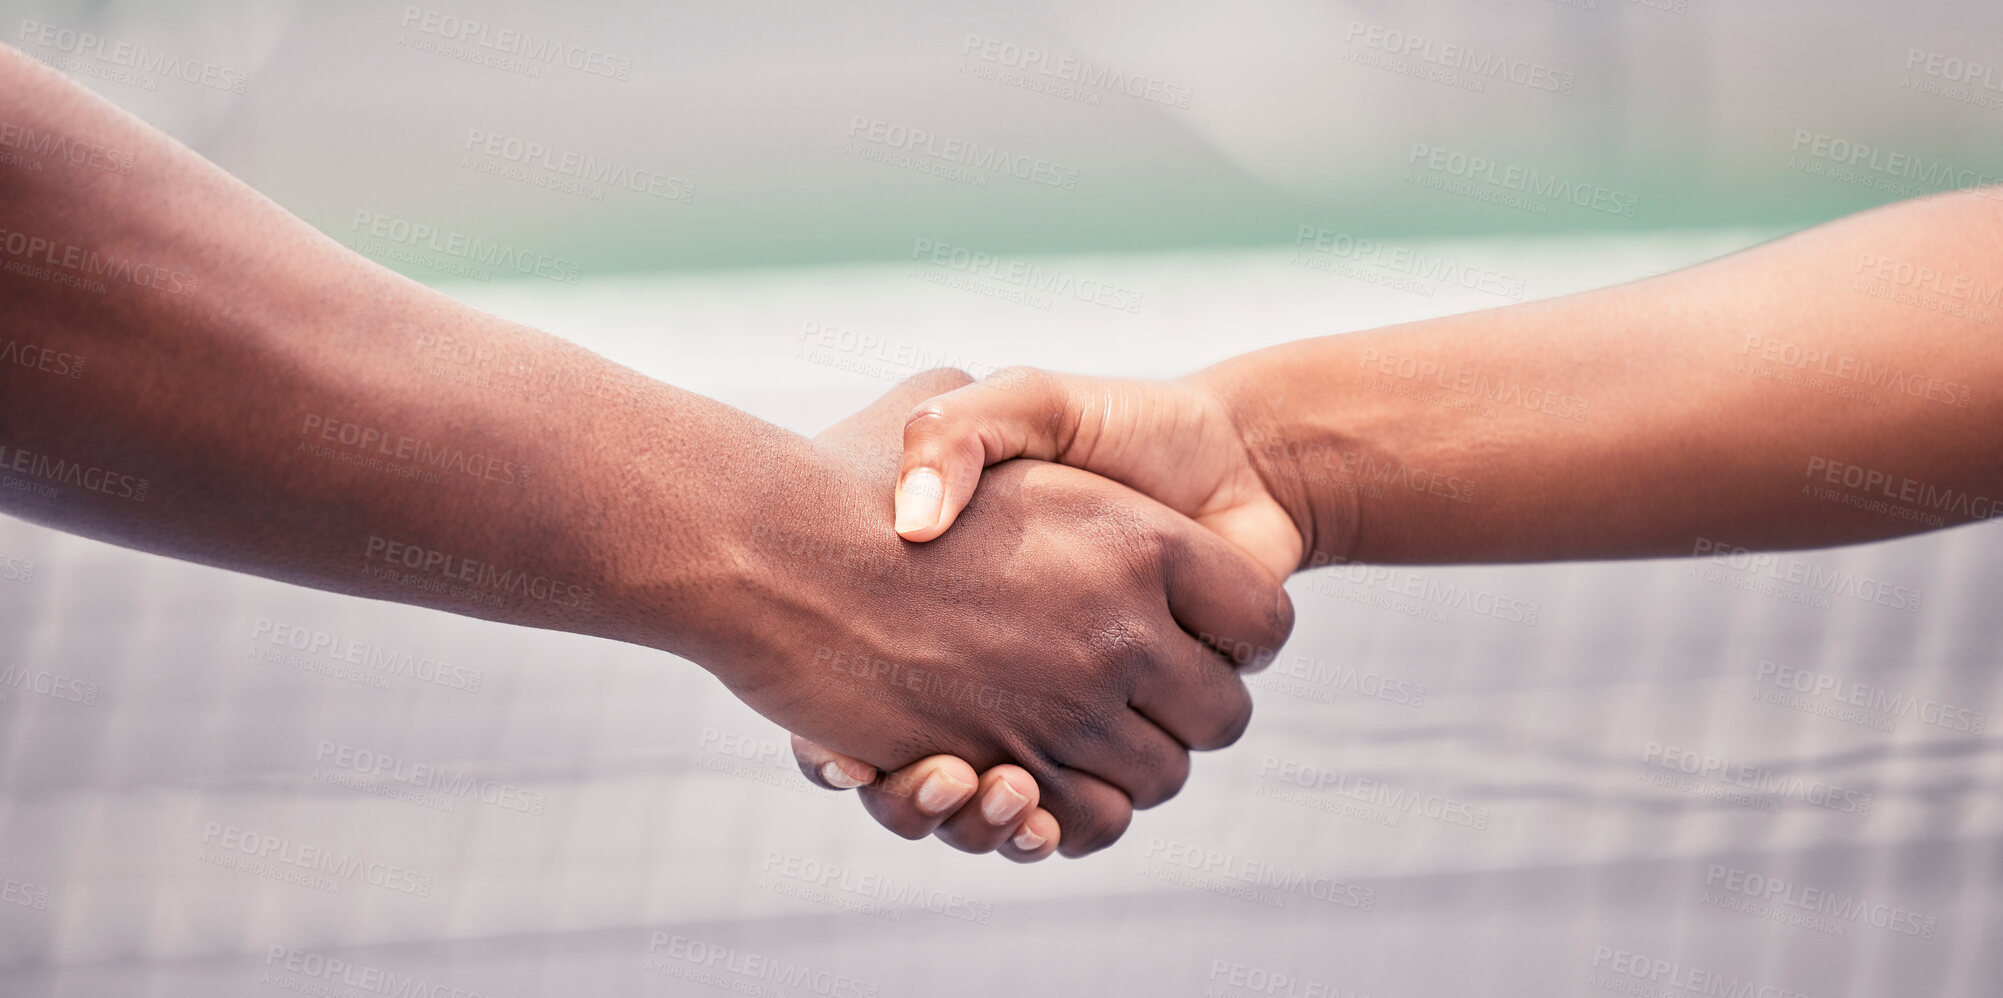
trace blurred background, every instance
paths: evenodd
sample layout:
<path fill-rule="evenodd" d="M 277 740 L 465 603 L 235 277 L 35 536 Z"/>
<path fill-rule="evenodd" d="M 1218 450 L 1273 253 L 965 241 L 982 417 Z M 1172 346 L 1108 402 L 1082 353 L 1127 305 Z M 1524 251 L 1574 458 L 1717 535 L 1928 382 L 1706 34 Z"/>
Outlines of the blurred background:
<path fill-rule="evenodd" d="M 690 664 L 647 650 L 319 593 L 156 558 L 2 520 L 0 555 L 0 993 L 12 995 L 1017 995 L 1977 995 L 2003 974 L 2003 760 L 1993 734 L 2003 543 L 1988 525 L 1828 552 L 1724 560 L 1458 569 L 1321 569 L 1290 583 L 1301 622 L 1278 667 L 1256 679 L 1259 716 L 1240 745 L 1199 759 L 1190 786 L 1102 855 L 1024 868 L 889 836 L 850 799 L 812 789 L 793 769 L 783 734 Z M 0 37 L 178 138 L 346 245 L 418 280 L 801 432 L 816 432 L 914 372 L 942 364 L 1170 376 L 1271 343 L 1569 293 L 1678 268 L 1880 203 L 2003 179 L 2003 8 L 1972 4 L 1681 0 L 1179 3 L 0 3 Z"/>

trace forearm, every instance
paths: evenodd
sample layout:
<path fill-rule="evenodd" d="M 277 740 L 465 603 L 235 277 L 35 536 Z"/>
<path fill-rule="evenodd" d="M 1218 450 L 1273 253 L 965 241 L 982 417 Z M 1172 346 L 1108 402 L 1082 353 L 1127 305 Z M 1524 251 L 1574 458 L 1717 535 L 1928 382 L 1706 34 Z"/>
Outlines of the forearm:
<path fill-rule="evenodd" d="M 1989 499 L 2003 499 L 2003 463 L 1994 455 L 2003 431 L 2003 368 L 1996 290 L 2003 281 L 2003 205 L 1986 192 L 1945 196 L 1870 212 L 1678 273 L 1565 298 L 1290 344 L 1234 359 L 1191 379 L 1227 398 L 1263 476 L 1309 539 L 1304 565 L 1344 559 L 1402 562 L 1501 561 L 1689 555 L 1705 543 L 1757 547 L 1811 547 L 1870 540 L 1996 515 Z"/>
<path fill-rule="evenodd" d="M 49 158 L 40 172 L 0 165 L 0 348 L 12 350 L 0 378 L 0 506 L 15 515 L 116 543 L 321 588 L 657 645 L 704 659 L 720 636 L 708 599 L 750 525 L 774 517 L 780 476 L 817 474 L 806 440 L 637 374 L 570 344 L 456 303 L 350 253 L 181 146 L 9 50 L 0 50 L 0 122 L 131 157 L 130 172 Z"/>

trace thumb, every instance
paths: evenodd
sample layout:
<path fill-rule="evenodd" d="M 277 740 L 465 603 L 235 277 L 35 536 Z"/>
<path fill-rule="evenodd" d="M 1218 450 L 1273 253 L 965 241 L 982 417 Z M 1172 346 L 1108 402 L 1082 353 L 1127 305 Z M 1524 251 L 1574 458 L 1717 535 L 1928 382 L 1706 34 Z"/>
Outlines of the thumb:
<path fill-rule="evenodd" d="M 1020 456 L 1053 461 L 1062 449 L 1059 441 L 1075 427 L 1072 379 L 1029 368 L 1010 368 L 919 404 L 905 423 L 903 453 L 895 499 L 895 527 L 900 536 L 917 543 L 943 535 L 971 499 L 985 466 Z"/>

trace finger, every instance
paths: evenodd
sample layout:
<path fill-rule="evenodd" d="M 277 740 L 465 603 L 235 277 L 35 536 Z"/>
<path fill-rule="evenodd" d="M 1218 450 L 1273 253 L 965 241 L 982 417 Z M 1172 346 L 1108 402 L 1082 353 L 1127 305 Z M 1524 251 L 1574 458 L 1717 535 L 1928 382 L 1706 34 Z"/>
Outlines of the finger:
<path fill-rule="evenodd" d="M 1156 676 L 1135 684 L 1129 701 L 1133 709 L 1192 750 L 1215 750 L 1235 743 L 1250 723 L 1254 702 L 1237 669 L 1215 650 L 1180 632 L 1172 631 L 1170 645 L 1155 654 Z"/>
<path fill-rule="evenodd" d="M 1060 761 L 1068 768 L 1092 774 L 1122 792 L 1135 810 L 1142 810 L 1158 805 L 1176 794 L 1186 781 L 1190 766 L 1187 747 L 1137 711 L 1125 710 L 1108 722 L 1102 737 L 1086 738 L 1065 749 Z"/>
<path fill-rule="evenodd" d="M 1061 830 L 1057 819 L 1046 810 L 1036 807 L 1021 822 L 1015 833 L 996 850 L 1005 857 L 1020 863 L 1038 862 L 1058 850 L 1061 838 Z"/>
<path fill-rule="evenodd" d="M 1256 671 L 1271 663 L 1292 631 L 1295 608 L 1279 579 L 1232 544 L 1188 521 L 1172 522 L 1166 531 L 1170 538 L 1163 560 L 1165 588 L 1171 613 L 1183 629 L 1245 671 Z"/>
<path fill-rule="evenodd" d="M 993 768 L 981 776 L 979 788 L 973 797 L 940 825 L 936 833 L 941 840 L 959 850 L 974 853 L 986 853 L 994 850 L 1014 835 L 1026 816 L 1037 808 L 1039 789 L 1033 777 L 1020 767 L 1004 764 Z"/>
<path fill-rule="evenodd" d="M 846 790 L 869 784 L 875 780 L 877 770 L 869 764 L 835 752 L 794 733 L 791 737 L 793 754 L 801 771 L 810 782 L 829 790 Z"/>
<path fill-rule="evenodd" d="M 1012 368 L 923 402 L 911 412 L 904 427 L 904 447 L 895 500 L 897 532 L 906 539 L 922 543 L 945 533 L 971 498 L 986 465 L 1021 456 L 1052 460 L 1061 451 L 1060 442 L 1074 419 L 1067 378 L 1028 368 Z"/>
<path fill-rule="evenodd" d="M 884 776 L 882 780 L 861 790 L 860 795 L 866 809 L 884 827 L 905 838 L 916 839 L 929 835 L 950 815 L 972 797 L 977 785 L 976 773 L 968 763 L 950 755 L 935 755 Z"/>
<path fill-rule="evenodd" d="M 1133 807 L 1127 795 L 1111 784 L 1087 772 L 1058 766 L 1037 774 L 1041 795 L 1042 810 L 1048 811 L 1065 832 L 1056 850 L 1069 857 L 1080 857 L 1110 846 L 1124 834 L 1132 819 Z"/>

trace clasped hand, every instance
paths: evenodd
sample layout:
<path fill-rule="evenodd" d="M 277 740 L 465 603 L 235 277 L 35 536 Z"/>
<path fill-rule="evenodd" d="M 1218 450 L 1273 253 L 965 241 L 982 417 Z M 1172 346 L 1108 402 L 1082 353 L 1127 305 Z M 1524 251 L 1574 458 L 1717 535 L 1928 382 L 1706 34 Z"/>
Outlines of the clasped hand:
<path fill-rule="evenodd" d="M 1135 810 L 1160 804 L 1182 788 L 1191 752 L 1234 743 L 1250 720 L 1251 700 L 1239 672 L 1263 666 L 1291 632 L 1292 607 L 1280 582 L 1301 559 L 1301 532 L 1268 489 L 1220 403 L 1192 384 L 1091 380 L 1014 369 L 974 383 L 957 370 L 921 374 L 815 439 L 816 449 L 852 471 L 868 496 L 857 515 L 890 546 L 881 557 L 848 558 L 840 566 L 852 595 L 833 604 L 802 595 L 776 625 L 801 636 L 842 635 L 812 649 L 805 683 L 795 674 L 736 690 L 753 706 L 795 728 L 794 752 L 807 778 L 828 789 L 860 788 L 862 801 L 879 822 L 908 839 L 933 834 L 965 852 L 999 851 L 1018 862 L 1093 852 L 1118 840 Z"/>

